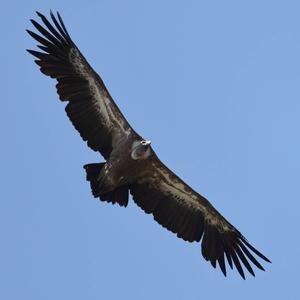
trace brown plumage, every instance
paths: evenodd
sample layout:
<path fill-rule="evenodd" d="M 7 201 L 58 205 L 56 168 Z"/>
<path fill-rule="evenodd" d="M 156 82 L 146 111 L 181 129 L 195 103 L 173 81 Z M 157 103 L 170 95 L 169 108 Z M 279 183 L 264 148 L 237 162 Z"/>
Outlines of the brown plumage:
<path fill-rule="evenodd" d="M 250 262 L 260 269 L 265 270 L 254 255 L 268 262 L 271 262 L 250 244 L 237 229 L 228 222 L 211 204 L 208 200 L 196 192 L 171 171 L 158 159 L 149 142 L 145 140 L 133 130 L 111 97 L 99 75 L 93 70 L 72 40 L 59 14 L 55 17 L 51 11 L 52 25 L 42 14 L 37 13 L 43 22 L 44 27 L 32 19 L 31 21 L 40 34 L 26 30 L 39 43 L 38 47 L 43 51 L 26 50 L 37 58 L 36 62 L 39 66 L 42 73 L 57 80 L 56 88 L 61 101 L 68 101 L 65 110 L 70 120 L 91 149 L 102 154 L 106 162 L 85 165 L 87 179 L 90 183 L 93 195 L 101 200 L 127 207 L 130 192 L 135 203 L 147 213 L 152 214 L 157 222 L 183 239 L 190 242 L 201 242 L 202 255 L 215 269 L 217 262 L 222 272 L 226 277 L 226 260 L 231 269 L 234 265 L 241 276 L 245 278 L 242 265 L 254 276 Z"/>

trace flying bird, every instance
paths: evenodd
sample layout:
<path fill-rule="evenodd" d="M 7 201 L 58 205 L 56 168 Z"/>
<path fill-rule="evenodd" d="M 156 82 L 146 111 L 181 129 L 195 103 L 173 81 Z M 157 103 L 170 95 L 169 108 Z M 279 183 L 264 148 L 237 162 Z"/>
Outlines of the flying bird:
<path fill-rule="evenodd" d="M 235 267 L 241 276 L 245 280 L 244 267 L 251 274 L 255 276 L 252 266 L 255 265 L 258 269 L 265 270 L 256 257 L 268 262 L 271 261 L 251 245 L 242 234 L 221 215 L 206 198 L 195 191 L 161 162 L 152 148 L 150 141 L 140 136 L 129 124 L 107 90 L 101 78 L 92 68 L 71 38 L 59 13 L 56 16 L 50 11 L 51 23 L 42 13 L 36 12 L 43 22 L 30 21 L 40 34 L 27 30 L 28 34 L 39 43 L 38 48 L 43 51 L 26 50 L 37 58 L 36 62 L 42 73 L 57 80 L 56 87 L 60 100 L 66 102 L 65 110 L 70 120 L 88 146 L 95 151 L 99 152 L 104 158 L 105 162 L 86 164 L 84 168 L 94 197 L 104 201 L 126 207 L 131 193 L 133 201 L 147 213 L 154 215 L 154 220 L 184 240 L 191 242 L 201 242 L 201 251 L 204 258 L 216 269 L 217 262 L 222 272 L 226 277 L 226 266 L 231 268 Z"/>

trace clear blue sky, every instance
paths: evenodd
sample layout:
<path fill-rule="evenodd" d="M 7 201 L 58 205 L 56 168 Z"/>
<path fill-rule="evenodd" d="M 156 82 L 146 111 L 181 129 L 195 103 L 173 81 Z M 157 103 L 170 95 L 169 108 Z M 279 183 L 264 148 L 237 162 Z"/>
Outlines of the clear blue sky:
<path fill-rule="evenodd" d="M 299 292 L 300 243 L 299 238 L 300 165 L 299 161 L 300 145 L 299 133 L 300 103 L 300 1 L 116 1 L 47 1 L 6 1 L 1 6 L 1 107 L 0 130 L 1 137 L 0 280 L 0 299 L 18 299 L 42 300 L 64 299 L 240 299 L 297 299 Z M 150 215 L 145 215 L 132 201 L 126 209 L 100 202 L 92 198 L 82 165 L 103 160 L 85 145 L 65 115 L 63 104 L 59 102 L 54 88 L 55 82 L 41 74 L 24 48 L 34 48 L 35 43 L 24 31 L 32 27 L 28 20 L 34 16 L 35 9 L 48 14 L 50 8 L 61 12 L 73 38 L 90 63 L 103 78 L 115 100 L 135 129 L 146 138 L 151 139 L 156 152 L 165 163 L 194 188 L 205 196 L 260 250 L 274 263 L 265 265 L 267 272 L 256 271 L 257 277 L 243 281 L 236 272 L 230 272 L 227 278 L 204 261 L 200 253 L 200 244 L 184 242 L 154 222 Z"/>

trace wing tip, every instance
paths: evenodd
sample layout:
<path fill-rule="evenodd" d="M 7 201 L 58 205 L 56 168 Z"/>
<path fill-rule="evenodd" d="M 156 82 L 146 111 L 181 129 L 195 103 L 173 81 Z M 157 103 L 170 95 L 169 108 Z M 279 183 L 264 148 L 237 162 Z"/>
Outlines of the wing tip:
<path fill-rule="evenodd" d="M 251 250 L 259 257 L 265 261 L 269 263 L 273 263 L 264 255 L 248 242 L 246 238 L 242 236 L 240 239 L 247 247 Z"/>
<path fill-rule="evenodd" d="M 254 277 L 256 277 L 254 270 L 252 268 L 254 264 L 259 270 L 265 271 L 264 267 L 258 262 L 258 258 L 259 258 L 269 263 L 272 263 L 269 259 L 255 248 L 237 231 L 232 232 L 232 234 L 228 233 L 222 233 L 218 231 L 219 234 L 217 235 L 207 231 L 208 236 L 205 239 L 205 234 L 202 240 L 202 254 L 205 259 L 210 262 L 215 269 L 215 261 L 217 260 L 220 268 L 224 276 L 226 277 L 226 264 L 232 269 L 236 269 L 241 277 L 245 280 L 246 279 L 245 270 L 247 274 L 248 272 Z M 227 258 L 225 263 L 225 257 Z M 218 242 L 215 241 L 216 238 Z"/>
<path fill-rule="evenodd" d="M 44 15 L 38 11 L 35 11 L 36 14 L 40 17 L 44 17 Z"/>
<path fill-rule="evenodd" d="M 25 49 L 25 51 L 26 51 L 30 54 L 34 56 L 33 52 L 34 50 L 29 49 Z"/>

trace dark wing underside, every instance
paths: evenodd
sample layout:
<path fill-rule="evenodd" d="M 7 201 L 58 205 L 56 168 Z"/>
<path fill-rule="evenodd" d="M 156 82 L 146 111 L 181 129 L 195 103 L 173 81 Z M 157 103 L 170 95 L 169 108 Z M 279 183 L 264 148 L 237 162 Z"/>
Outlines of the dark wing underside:
<path fill-rule="evenodd" d="M 131 193 L 135 202 L 147 213 L 153 214 L 155 220 L 164 227 L 176 234 L 179 237 L 190 242 L 202 240 L 201 245 L 203 257 L 215 268 L 217 262 L 224 275 L 226 276 L 226 267 L 225 258 L 232 269 L 234 265 L 241 276 L 245 278 L 242 264 L 254 276 L 254 272 L 249 262 L 251 262 L 260 269 L 265 270 L 253 255 L 253 253 L 264 260 L 270 262 L 267 258 L 253 247 L 215 208 L 211 205 L 209 201 L 194 191 L 157 159 L 153 163 L 151 172 L 137 183 L 131 186 Z"/>
<path fill-rule="evenodd" d="M 32 37 L 40 43 L 38 46 L 43 52 L 31 50 L 26 50 L 39 59 L 34 61 L 40 66 L 41 72 L 50 77 L 55 78 L 58 82 L 56 86 L 60 100 L 69 102 L 65 109 L 67 114 L 74 126 L 79 132 L 81 136 L 93 150 L 98 151 L 107 159 L 111 152 L 114 144 L 118 143 L 119 139 L 128 137 L 131 133 L 132 129 L 114 102 L 101 79 L 98 75 L 90 66 L 70 37 L 59 14 L 57 14 L 57 18 L 51 13 L 52 25 L 42 14 L 37 13 L 46 27 L 44 27 L 32 19 L 31 21 L 35 28 L 39 31 L 40 35 L 28 30 L 27 31 Z"/>

